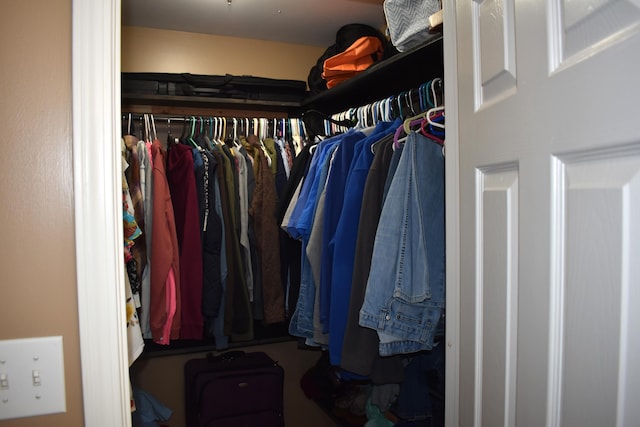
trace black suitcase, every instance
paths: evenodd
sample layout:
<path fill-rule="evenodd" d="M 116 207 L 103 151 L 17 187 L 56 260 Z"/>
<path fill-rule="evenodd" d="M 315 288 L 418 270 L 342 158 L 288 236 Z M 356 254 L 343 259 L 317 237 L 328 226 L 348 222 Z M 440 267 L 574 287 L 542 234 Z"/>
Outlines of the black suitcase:
<path fill-rule="evenodd" d="M 263 352 L 230 351 L 215 357 L 211 353 L 205 358 L 187 360 L 184 367 L 185 389 L 185 410 L 187 427 L 284 427 L 283 404 L 283 391 L 284 369 Z"/>

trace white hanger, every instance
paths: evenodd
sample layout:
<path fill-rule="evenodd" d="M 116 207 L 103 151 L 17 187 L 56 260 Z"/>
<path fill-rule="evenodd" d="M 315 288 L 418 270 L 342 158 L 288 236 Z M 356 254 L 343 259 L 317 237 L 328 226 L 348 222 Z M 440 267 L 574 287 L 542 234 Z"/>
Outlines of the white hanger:
<path fill-rule="evenodd" d="M 234 141 L 237 140 L 237 124 L 237 119 L 235 118 L 233 118 L 233 139 Z"/>
<path fill-rule="evenodd" d="M 308 135 L 306 130 L 306 126 L 303 119 L 299 121 L 301 129 L 301 130 L 303 134 L 303 137 L 306 141 Z"/>
<path fill-rule="evenodd" d="M 444 124 L 435 122 L 431 120 L 431 116 L 435 113 L 436 113 L 440 111 L 444 111 L 445 107 L 443 106 L 439 106 L 441 107 L 434 107 L 427 111 L 426 116 L 428 123 L 436 127 L 443 129 L 445 129 L 445 125 Z"/>
<path fill-rule="evenodd" d="M 211 132 L 211 142 L 215 144 L 217 142 L 216 139 L 218 136 L 218 118 L 216 117 L 212 117 L 211 120 L 212 131 Z"/>
<path fill-rule="evenodd" d="M 442 79 L 440 78 L 436 78 L 431 81 L 431 83 L 430 88 L 432 93 L 433 103 L 435 107 L 439 107 L 438 106 L 437 94 L 435 90 L 435 85 L 436 83 L 440 83 L 441 85 Z"/>
<path fill-rule="evenodd" d="M 265 156 L 269 167 L 273 166 L 272 165 L 272 160 L 264 144 L 263 140 L 260 140 L 260 146 Z"/>
<path fill-rule="evenodd" d="M 151 142 L 150 137 L 149 123 L 149 119 L 148 114 L 144 114 L 143 116 L 144 120 L 144 137 L 145 141 Z"/>
<path fill-rule="evenodd" d="M 152 113 L 150 117 L 153 131 L 153 136 L 154 140 L 157 139 L 157 134 L 156 129 L 155 122 L 153 114 Z"/>

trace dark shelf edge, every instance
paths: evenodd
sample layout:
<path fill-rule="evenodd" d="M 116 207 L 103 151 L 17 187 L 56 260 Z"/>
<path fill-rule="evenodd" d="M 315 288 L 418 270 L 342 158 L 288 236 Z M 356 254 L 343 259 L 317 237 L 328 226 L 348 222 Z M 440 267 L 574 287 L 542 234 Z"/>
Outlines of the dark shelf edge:
<path fill-rule="evenodd" d="M 261 100 L 230 98 L 200 97 L 161 95 L 150 95 L 122 93 L 121 98 L 123 105 L 135 105 L 142 104 L 172 106 L 195 106 L 218 107 L 276 107 L 284 109 L 296 108 L 300 106 L 302 102 L 292 101 L 283 101 Z"/>

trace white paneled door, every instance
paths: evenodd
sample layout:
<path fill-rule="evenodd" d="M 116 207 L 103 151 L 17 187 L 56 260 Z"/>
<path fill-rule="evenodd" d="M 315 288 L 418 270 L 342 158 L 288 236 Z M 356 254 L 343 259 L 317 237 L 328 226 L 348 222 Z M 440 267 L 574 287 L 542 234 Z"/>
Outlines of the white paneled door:
<path fill-rule="evenodd" d="M 640 426 L 640 0 L 465 0 L 456 2 L 457 63 L 459 187 L 459 308 L 458 423 L 462 426 L 597 427 Z"/>

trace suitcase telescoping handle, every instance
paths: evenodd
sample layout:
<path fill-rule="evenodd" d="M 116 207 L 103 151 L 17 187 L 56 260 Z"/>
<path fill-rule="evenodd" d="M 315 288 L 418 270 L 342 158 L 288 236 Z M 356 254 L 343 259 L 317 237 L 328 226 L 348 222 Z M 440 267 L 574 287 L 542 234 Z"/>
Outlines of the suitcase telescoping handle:
<path fill-rule="evenodd" d="M 215 356 L 211 353 L 207 353 L 206 357 L 208 362 L 212 363 L 229 362 L 244 356 L 245 352 L 241 350 L 235 350 L 231 351 L 228 351 Z"/>

